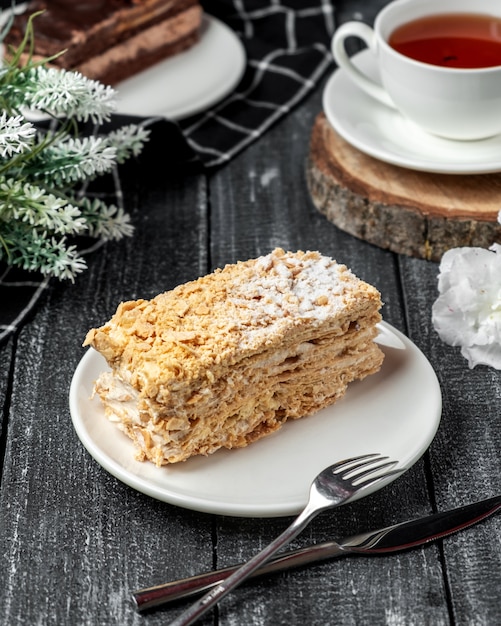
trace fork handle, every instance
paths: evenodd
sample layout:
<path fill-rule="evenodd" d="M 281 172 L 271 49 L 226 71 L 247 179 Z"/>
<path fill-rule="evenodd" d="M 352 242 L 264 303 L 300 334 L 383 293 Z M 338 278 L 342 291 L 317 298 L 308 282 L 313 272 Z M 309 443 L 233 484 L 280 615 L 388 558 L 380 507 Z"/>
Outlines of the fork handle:
<path fill-rule="evenodd" d="M 257 554 L 228 577 L 195 602 L 175 620 L 169 626 L 188 626 L 201 616 L 247 578 L 256 570 L 273 556 L 277 551 L 295 538 L 320 511 L 318 508 L 307 506 L 303 511 L 284 532 Z"/>

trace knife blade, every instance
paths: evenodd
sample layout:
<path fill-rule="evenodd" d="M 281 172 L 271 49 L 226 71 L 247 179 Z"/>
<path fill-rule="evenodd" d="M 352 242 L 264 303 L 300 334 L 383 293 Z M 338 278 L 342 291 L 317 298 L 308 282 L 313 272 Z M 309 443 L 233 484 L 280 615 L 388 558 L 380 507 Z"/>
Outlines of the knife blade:
<path fill-rule="evenodd" d="M 359 534 L 341 540 L 322 543 L 295 550 L 280 553 L 251 575 L 252 578 L 263 575 L 326 560 L 332 558 L 350 554 L 381 555 L 404 550 L 436 540 L 464 529 L 498 512 L 501 508 L 501 495 L 454 509 L 399 523 L 377 530 Z M 132 592 L 132 598 L 135 608 L 140 612 L 183 598 L 200 594 L 210 589 L 233 573 L 241 565 L 236 565 Z"/>

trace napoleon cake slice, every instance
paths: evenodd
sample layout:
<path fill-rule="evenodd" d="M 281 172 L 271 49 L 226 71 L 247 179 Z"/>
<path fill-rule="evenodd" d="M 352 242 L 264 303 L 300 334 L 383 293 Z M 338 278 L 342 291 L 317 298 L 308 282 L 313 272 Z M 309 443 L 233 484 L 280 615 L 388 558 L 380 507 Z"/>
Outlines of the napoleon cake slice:
<path fill-rule="evenodd" d="M 287 252 L 277 249 L 266 256 L 234 264 L 148 300 L 139 300 L 121 303 L 111 320 L 100 328 L 90 330 L 85 341 L 104 356 L 112 371 L 101 373 L 94 387 L 104 405 L 106 415 L 135 442 L 140 460 L 148 459 L 158 466 L 183 461 L 195 455 L 208 455 L 219 449 L 243 447 L 279 429 L 289 419 L 302 418 L 330 405 L 343 396 L 349 383 L 379 371 L 384 356 L 375 342 L 381 307 L 380 294 L 375 288 L 360 280 L 346 267 L 317 252 Z"/>

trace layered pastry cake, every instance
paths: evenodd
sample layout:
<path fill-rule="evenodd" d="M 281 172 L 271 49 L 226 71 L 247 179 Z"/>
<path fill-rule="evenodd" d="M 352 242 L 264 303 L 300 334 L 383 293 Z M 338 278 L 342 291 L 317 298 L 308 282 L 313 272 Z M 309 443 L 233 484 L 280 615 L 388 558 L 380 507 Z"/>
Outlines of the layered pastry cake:
<path fill-rule="evenodd" d="M 266 256 L 232 265 L 153 298 L 121 303 L 110 321 L 100 328 L 90 330 L 84 344 L 92 346 L 104 356 L 112 371 L 101 373 L 94 388 L 104 404 L 106 415 L 135 442 L 140 460 L 148 459 L 159 466 L 186 460 L 194 455 L 208 455 L 221 448 L 243 447 L 277 430 L 289 419 L 304 418 L 341 398 L 350 382 L 378 372 L 384 356 L 375 342 L 381 307 L 380 295 L 376 289 L 354 276 L 346 267 L 316 252 L 287 252 L 277 249 Z"/>
<path fill-rule="evenodd" d="M 44 11 L 33 20 L 34 30 L 34 58 L 40 60 L 65 52 L 50 62 L 53 66 L 80 72 L 89 78 L 113 85 L 151 66 L 159 61 L 183 51 L 197 42 L 200 34 L 202 10 L 197 0 L 81 0 L 30 0 L 23 13 L 17 16 L 4 41 L 5 45 L 17 48 L 25 36 L 27 20 L 35 12 Z M 21 62 L 27 59 L 25 54 Z"/>

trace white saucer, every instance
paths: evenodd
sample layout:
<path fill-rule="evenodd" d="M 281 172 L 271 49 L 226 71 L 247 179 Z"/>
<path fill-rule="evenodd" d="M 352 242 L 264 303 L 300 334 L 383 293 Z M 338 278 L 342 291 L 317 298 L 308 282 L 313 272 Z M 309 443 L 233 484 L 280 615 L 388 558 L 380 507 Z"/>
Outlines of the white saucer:
<path fill-rule="evenodd" d="M 201 112 L 223 98 L 234 89 L 243 75 L 246 65 L 246 55 L 244 47 L 235 32 L 218 19 L 204 13 L 200 39 L 198 43 L 186 51 L 158 63 L 146 70 L 116 85 L 118 113 L 142 116 L 164 116 L 176 120 Z M 11 14 L 11 9 L 5 9 L 0 14 L 0 27 L 4 25 Z M 38 112 L 30 112 L 29 117 L 32 121 L 46 119 L 46 116 Z M 22 3 L 14 7 L 14 13 L 23 13 L 27 3 Z M 3 47 L 0 45 L 0 59 L 3 55 Z"/>
<path fill-rule="evenodd" d="M 434 437 L 440 421 L 442 401 L 437 378 L 428 360 L 409 339 L 387 324 L 381 323 L 378 341 L 386 355 L 383 366 L 377 374 L 351 384 L 344 398 L 315 415 L 286 423 L 281 430 L 244 448 L 235 450 L 221 450 L 207 457 L 194 457 L 183 463 L 158 468 L 150 462 L 139 462 L 134 459 L 135 449 L 131 440 L 106 418 L 100 400 L 92 396 L 94 381 L 100 373 L 108 368 L 102 356 L 91 348 L 85 353 L 74 374 L 70 391 L 70 411 L 76 433 L 85 447 L 100 465 L 121 481 L 142 493 L 175 505 L 204 512 L 247 517 L 272 517 L 298 514 L 306 504 L 310 485 L 319 471 L 341 459 L 376 451 L 398 461 L 398 467 L 408 469 L 421 457 Z M 391 476 L 384 483 L 368 488 L 359 497 L 373 492 L 396 478 Z"/>
<path fill-rule="evenodd" d="M 177 120 L 202 111 L 226 96 L 240 81 L 246 66 L 246 55 L 241 41 L 233 31 L 218 19 L 204 14 L 201 39 L 196 45 L 184 52 L 167 59 L 136 75 L 116 85 L 118 113 L 146 116 L 161 115 Z"/>
<path fill-rule="evenodd" d="M 395 110 L 382 104 L 365 93 L 352 82 L 343 70 L 339 68 L 330 78 L 325 88 L 323 96 L 323 108 L 328 120 L 337 133 L 349 143 L 364 153 L 391 164 L 421 171 L 452 174 L 481 174 L 501 171 L 501 135 L 483 140 L 462 142 L 444 139 L 427 134 Z M 367 49 L 353 56 L 354 63 L 374 78 L 378 78 L 378 72 L 374 58 Z"/>

